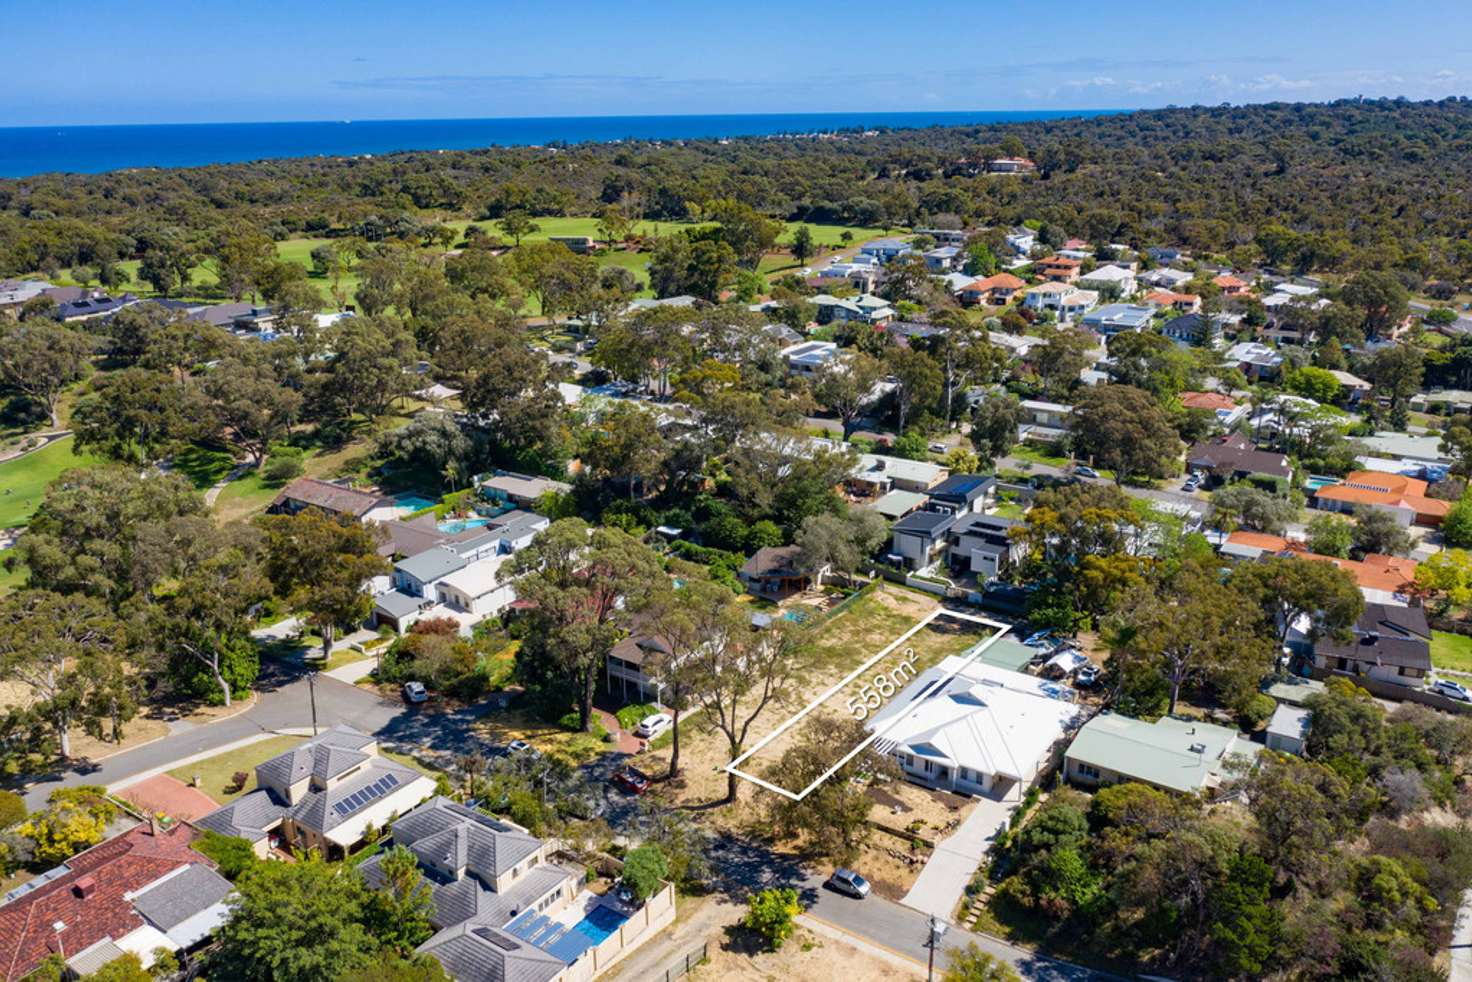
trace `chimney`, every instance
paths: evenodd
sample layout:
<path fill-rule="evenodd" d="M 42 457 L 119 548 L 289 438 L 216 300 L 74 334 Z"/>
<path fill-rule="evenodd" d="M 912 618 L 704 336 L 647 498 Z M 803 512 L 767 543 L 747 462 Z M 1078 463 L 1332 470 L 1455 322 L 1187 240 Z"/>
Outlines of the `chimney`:
<path fill-rule="evenodd" d="M 96 892 L 97 886 L 97 882 L 93 876 L 88 875 L 81 878 L 74 883 L 73 887 L 73 891 L 76 896 L 81 899 L 85 899 L 91 896 Z"/>

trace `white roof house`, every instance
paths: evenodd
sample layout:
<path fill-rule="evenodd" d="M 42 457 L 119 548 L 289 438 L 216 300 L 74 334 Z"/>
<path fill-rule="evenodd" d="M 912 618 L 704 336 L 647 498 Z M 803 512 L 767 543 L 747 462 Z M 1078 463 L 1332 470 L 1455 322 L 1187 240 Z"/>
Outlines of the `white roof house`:
<path fill-rule="evenodd" d="M 1193 279 L 1194 274 L 1184 271 L 1167 267 L 1147 271 L 1138 278 L 1143 282 L 1150 285 L 1173 290 Z"/>
<path fill-rule="evenodd" d="M 1080 276 L 1077 282 L 1090 288 L 1118 286 L 1122 295 L 1128 295 L 1134 292 L 1136 287 L 1136 277 L 1132 271 L 1115 265 L 1103 265 L 1086 274 Z"/>
<path fill-rule="evenodd" d="M 995 331 L 988 331 L 988 338 L 991 343 L 1006 349 L 1013 357 L 1024 358 L 1034 348 L 1045 343 L 1043 338 L 1030 335 L 1013 335 Z"/>
<path fill-rule="evenodd" d="M 925 671 L 865 724 L 870 731 L 881 734 L 874 747 L 896 758 L 908 776 L 932 787 L 976 793 L 1002 792 L 1009 784 L 1021 787 L 1031 783 L 1056 746 L 1082 718 L 1082 708 L 1073 702 L 1068 687 L 987 664 L 965 655 L 951 656 Z"/>
<path fill-rule="evenodd" d="M 790 372 L 801 374 L 814 374 L 825 364 L 839 355 L 839 349 L 837 343 L 825 341 L 804 341 L 782 349 L 781 354 Z"/>
<path fill-rule="evenodd" d="M 851 481 L 882 487 L 888 490 L 892 488 L 923 493 L 944 479 L 950 472 L 943 465 L 929 461 L 921 461 L 874 454 L 862 454 L 857 468 L 850 477 Z"/>

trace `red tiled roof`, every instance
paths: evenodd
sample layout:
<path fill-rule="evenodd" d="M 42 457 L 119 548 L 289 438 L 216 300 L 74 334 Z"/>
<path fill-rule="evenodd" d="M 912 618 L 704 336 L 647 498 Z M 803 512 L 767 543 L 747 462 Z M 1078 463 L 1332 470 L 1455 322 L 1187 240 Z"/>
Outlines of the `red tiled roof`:
<path fill-rule="evenodd" d="M 976 281 L 966 287 L 962 292 L 987 292 L 997 289 L 1008 289 L 1015 290 L 1023 288 L 1026 284 L 1024 280 L 1009 273 L 1002 272 Z"/>
<path fill-rule="evenodd" d="M 1143 299 L 1143 303 L 1164 306 L 1170 306 L 1180 303 L 1193 304 L 1200 301 L 1199 295 L 1182 293 L 1166 290 L 1157 290 L 1146 294 Z"/>
<path fill-rule="evenodd" d="M 1215 410 L 1233 410 L 1238 406 L 1232 399 L 1222 394 L 1209 392 L 1181 392 L 1180 401 L 1186 408 Z"/>
<path fill-rule="evenodd" d="M 1212 282 L 1218 286 L 1225 288 L 1240 287 L 1247 287 L 1247 282 L 1229 274 L 1223 274 L 1214 278 Z"/>
<path fill-rule="evenodd" d="M 1362 561 L 1326 556 L 1309 552 L 1303 543 L 1270 534 L 1245 530 L 1231 532 L 1227 539 L 1229 543 L 1274 553 L 1288 553 L 1305 560 L 1328 562 L 1349 573 L 1360 588 L 1395 593 L 1404 592 L 1413 584 L 1418 563 L 1413 559 L 1375 554 L 1366 555 Z"/>
<path fill-rule="evenodd" d="M 1319 488 L 1315 498 L 1344 502 L 1357 505 L 1376 505 L 1409 509 L 1414 512 L 1418 520 L 1438 522 L 1450 511 L 1451 502 L 1441 499 L 1431 498 L 1426 495 L 1428 484 L 1424 481 L 1399 475 L 1369 471 L 1351 472 L 1342 483 Z"/>
<path fill-rule="evenodd" d="M 105 938 L 119 939 L 145 923 L 125 894 L 136 892 L 183 865 L 195 863 L 213 867 L 213 863 L 189 847 L 195 831 L 182 823 L 154 837 L 148 825 L 140 825 L 68 860 L 69 872 L 0 907 L 0 982 L 15 982 L 30 973 L 51 953 L 70 956 Z M 92 879 L 96 886 L 84 899 L 75 889 L 83 879 Z M 54 926 L 58 921 L 66 925 L 59 938 Z"/>
<path fill-rule="evenodd" d="M 1067 257 L 1053 256 L 1039 261 L 1039 265 L 1044 266 L 1052 266 L 1072 268 L 1081 266 L 1080 260 Z"/>

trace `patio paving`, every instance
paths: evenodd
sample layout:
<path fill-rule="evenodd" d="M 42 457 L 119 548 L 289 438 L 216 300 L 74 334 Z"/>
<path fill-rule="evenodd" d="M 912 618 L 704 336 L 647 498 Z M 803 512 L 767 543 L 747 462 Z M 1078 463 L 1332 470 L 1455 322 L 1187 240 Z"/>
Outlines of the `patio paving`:
<path fill-rule="evenodd" d="M 193 821 L 218 809 L 219 805 L 206 794 L 166 774 L 158 774 L 131 785 L 118 792 L 118 796 L 130 802 L 146 813 L 161 812 L 177 819 Z"/>

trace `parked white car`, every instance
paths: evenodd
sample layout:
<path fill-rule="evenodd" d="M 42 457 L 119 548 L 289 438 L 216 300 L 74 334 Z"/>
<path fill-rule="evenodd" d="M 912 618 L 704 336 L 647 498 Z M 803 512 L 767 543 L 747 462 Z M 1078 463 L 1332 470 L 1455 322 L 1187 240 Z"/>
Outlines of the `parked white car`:
<path fill-rule="evenodd" d="M 667 713 L 657 713 L 646 717 L 640 721 L 634 732 L 635 736 L 647 740 L 652 739 L 663 733 L 673 725 L 673 718 Z"/>
<path fill-rule="evenodd" d="M 1448 679 L 1437 679 L 1430 684 L 1431 691 L 1448 698 L 1464 702 L 1472 702 L 1472 694 L 1466 687 L 1459 683 Z"/>
<path fill-rule="evenodd" d="M 421 682 L 415 681 L 408 681 L 403 684 L 402 691 L 404 699 L 408 702 L 414 704 L 423 703 L 428 700 L 428 694 L 425 686 Z"/>

